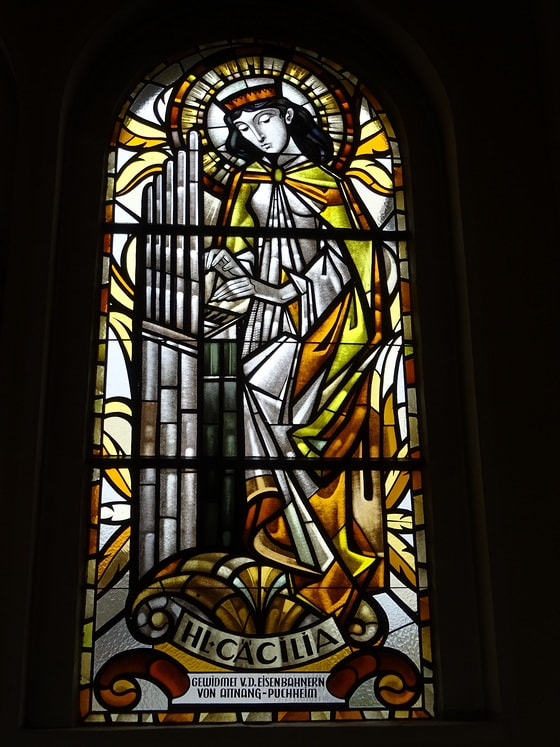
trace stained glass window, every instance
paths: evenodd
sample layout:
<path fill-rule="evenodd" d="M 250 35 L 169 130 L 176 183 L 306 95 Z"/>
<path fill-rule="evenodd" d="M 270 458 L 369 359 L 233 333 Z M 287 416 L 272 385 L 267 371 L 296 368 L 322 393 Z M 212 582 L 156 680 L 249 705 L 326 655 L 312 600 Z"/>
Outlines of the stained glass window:
<path fill-rule="evenodd" d="M 91 520 L 81 662 L 81 711 L 84 722 L 142 724 L 313 721 L 431 718 L 434 714 L 427 569 L 409 271 L 407 217 L 398 140 L 380 101 L 348 69 L 307 49 L 245 41 L 204 46 L 163 64 L 142 79 L 121 107 L 108 153 L 91 466 Z"/>

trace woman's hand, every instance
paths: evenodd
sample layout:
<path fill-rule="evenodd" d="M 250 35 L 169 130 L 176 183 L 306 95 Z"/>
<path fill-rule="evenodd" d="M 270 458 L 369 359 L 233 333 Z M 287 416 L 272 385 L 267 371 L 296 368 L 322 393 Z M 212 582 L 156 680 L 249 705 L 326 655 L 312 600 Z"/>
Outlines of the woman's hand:
<path fill-rule="evenodd" d="M 255 279 L 248 275 L 247 271 L 226 248 L 209 248 L 205 254 L 205 271 L 215 271 L 225 282 L 219 285 L 213 292 L 209 301 L 213 302 L 224 301 L 233 301 L 253 297 L 275 304 L 281 305 L 293 301 L 297 295 L 297 290 L 291 282 L 286 283 L 281 286 L 274 286 Z"/>
<path fill-rule="evenodd" d="M 275 304 L 280 305 L 293 301 L 297 295 L 294 285 L 286 284 L 280 287 L 276 286 L 272 286 L 256 280 L 252 279 L 247 276 L 243 276 L 226 281 L 215 290 L 209 300 L 212 302 L 223 301 L 233 301 L 253 297 Z"/>
<path fill-rule="evenodd" d="M 230 278 L 243 277 L 248 278 L 246 270 L 242 266 L 228 250 L 223 248 L 209 248 L 205 254 L 205 272 L 213 270 L 226 279 Z"/>
<path fill-rule="evenodd" d="M 245 275 L 242 277 L 236 277 L 225 282 L 214 290 L 209 300 L 210 302 L 229 301 L 233 301 L 251 297 L 255 294 L 255 289 L 253 283 L 249 277 Z"/>

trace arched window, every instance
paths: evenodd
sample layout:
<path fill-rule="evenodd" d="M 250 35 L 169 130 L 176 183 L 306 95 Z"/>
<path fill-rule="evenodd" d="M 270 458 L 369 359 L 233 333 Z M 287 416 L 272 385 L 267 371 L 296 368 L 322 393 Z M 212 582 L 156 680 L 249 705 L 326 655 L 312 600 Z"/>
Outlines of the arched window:
<path fill-rule="evenodd" d="M 423 463 L 420 436 L 409 259 L 409 216 L 398 137 L 378 95 L 338 61 L 295 46 L 246 40 L 201 46 L 159 66 L 139 82 L 121 108 L 108 154 L 91 474 L 91 529 L 82 657 L 82 717 L 85 722 L 125 720 L 138 723 L 400 719 L 434 716 L 433 672 L 422 482 Z"/>

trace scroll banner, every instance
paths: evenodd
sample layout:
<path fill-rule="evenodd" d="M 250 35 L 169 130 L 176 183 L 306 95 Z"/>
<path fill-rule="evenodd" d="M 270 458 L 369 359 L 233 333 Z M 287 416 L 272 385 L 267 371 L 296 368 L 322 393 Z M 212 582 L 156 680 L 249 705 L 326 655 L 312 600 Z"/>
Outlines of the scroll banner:
<path fill-rule="evenodd" d="M 265 636 L 242 636 L 218 629 L 184 611 L 178 621 L 173 640 L 176 646 L 190 654 L 222 667 L 258 671 L 266 671 L 305 666 L 313 662 L 324 658 L 343 648 L 347 645 L 333 617 L 327 618 L 305 629 L 283 635 Z"/>

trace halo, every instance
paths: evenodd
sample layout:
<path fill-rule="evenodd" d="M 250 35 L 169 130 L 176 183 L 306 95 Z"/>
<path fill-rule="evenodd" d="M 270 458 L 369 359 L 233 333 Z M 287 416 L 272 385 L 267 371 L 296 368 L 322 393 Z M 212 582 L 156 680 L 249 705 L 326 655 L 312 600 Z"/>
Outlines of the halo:
<path fill-rule="evenodd" d="M 174 147 L 184 147 L 188 130 L 195 129 L 201 134 L 204 157 L 204 172 L 218 191 L 222 191 L 231 174 L 242 163 L 225 150 L 225 143 L 228 132 L 224 119 L 225 103 L 234 97 L 247 98 L 251 89 L 281 86 L 281 95 L 308 110 L 315 120 L 332 138 L 334 151 L 331 168 L 340 171 L 351 152 L 356 128 L 351 101 L 355 94 L 355 83 L 325 60 L 313 59 L 300 50 L 295 51 L 284 47 L 233 45 L 205 56 L 189 68 L 175 86 L 168 109 L 168 123 Z"/>

